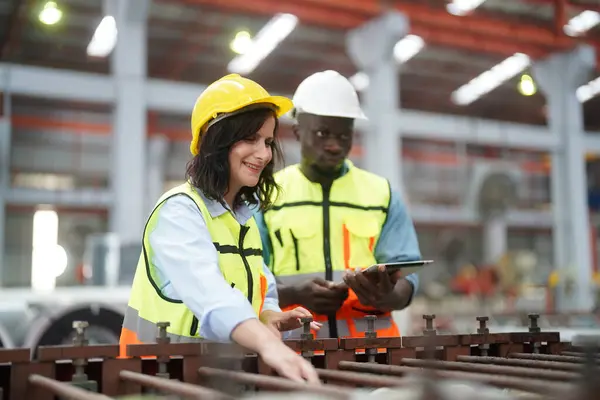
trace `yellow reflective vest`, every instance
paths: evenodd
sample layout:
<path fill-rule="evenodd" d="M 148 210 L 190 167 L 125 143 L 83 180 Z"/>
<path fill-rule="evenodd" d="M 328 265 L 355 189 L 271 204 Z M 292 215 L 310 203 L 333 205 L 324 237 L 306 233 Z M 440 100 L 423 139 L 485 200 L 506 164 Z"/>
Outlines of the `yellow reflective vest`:
<path fill-rule="evenodd" d="M 198 319 L 182 301 L 166 297 L 161 292 L 157 283 L 155 267 L 152 263 L 154 250 L 150 244 L 149 235 L 156 227 L 158 212 L 167 199 L 179 195 L 185 195 L 192 199 L 201 211 L 218 254 L 219 266 L 226 281 L 233 287 L 242 292 L 252 305 L 257 315 L 261 312 L 267 288 L 266 278 L 263 273 L 262 244 L 254 218 L 249 219 L 245 225 L 240 225 L 229 211 L 215 218 L 211 216 L 202 198 L 193 186 L 186 183 L 172 189 L 161 196 L 146 223 L 143 234 L 143 246 L 135 274 L 120 339 L 122 357 L 126 356 L 125 349 L 127 344 L 150 343 L 154 342 L 158 334 L 158 322 L 168 321 L 171 325 L 166 329 L 172 342 L 190 342 L 200 340 L 200 328 Z"/>
<path fill-rule="evenodd" d="M 270 267 L 280 284 L 296 284 L 317 277 L 341 283 L 344 270 L 359 267 L 365 268 L 376 263 L 374 250 L 386 219 L 391 195 L 388 180 L 354 166 L 350 161 L 346 160 L 348 172 L 333 181 L 332 187 L 324 187 L 307 179 L 298 165 L 292 165 L 276 173 L 276 181 L 282 189 L 273 206 L 263 214 L 272 246 Z M 327 324 L 318 333 L 319 337 L 362 337 L 367 326 L 363 319 L 366 315 L 377 315 L 376 328 L 380 336 L 399 336 L 391 315 L 360 304 L 354 292 L 350 290 L 349 297 L 335 316 L 315 315 L 316 319 Z"/>

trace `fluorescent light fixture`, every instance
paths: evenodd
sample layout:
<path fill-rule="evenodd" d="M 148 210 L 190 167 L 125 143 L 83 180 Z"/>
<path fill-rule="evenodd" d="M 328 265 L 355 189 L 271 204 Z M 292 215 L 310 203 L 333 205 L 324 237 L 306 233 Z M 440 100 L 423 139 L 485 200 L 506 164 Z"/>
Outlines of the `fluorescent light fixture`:
<path fill-rule="evenodd" d="M 522 53 L 515 53 L 514 55 L 506 59 L 473 79 L 453 92 L 451 96 L 452 101 L 459 105 L 468 105 L 482 96 L 488 93 L 510 79 L 514 77 L 528 67 L 531 63 L 530 57 Z"/>
<path fill-rule="evenodd" d="M 453 15 L 459 16 L 463 16 L 467 14 L 481 5 L 486 0 L 453 0 L 452 3 L 447 4 L 446 8 L 449 13 Z"/>
<path fill-rule="evenodd" d="M 597 25 L 600 24 L 600 13 L 595 11 L 586 10 L 569 20 L 569 21 L 563 28 L 566 35 L 573 36 L 578 36 L 583 34 Z"/>
<path fill-rule="evenodd" d="M 576 92 L 576 95 L 579 101 L 583 103 L 589 100 L 594 97 L 600 93 L 600 77 L 599 77 L 578 88 Z"/>
<path fill-rule="evenodd" d="M 281 13 L 274 16 L 256 35 L 251 44 L 244 54 L 235 57 L 228 65 L 228 70 L 232 73 L 237 73 L 243 75 L 251 73 L 260 63 L 264 59 L 294 30 L 298 22 L 298 18 L 292 14 Z"/>
<path fill-rule="evenodd" d="M 393 51 L 394 57 L 397 63 L 401 64 L 405 63 L 411 59 L 425 47 L 425 41 L 419 36 L 410 34 L 406 36 L 395 44 Z M 359 72 L 349 78 L 356 91 L 364 91 L 369 85 L 369 76 L 363 72 Z"/>
<path fill-rule="evenodd" d="M 398 41 L 395 45 L 393 50 L 395 58 L 399 64 L 403 64 L 412 58 L 424 48 L 425 44 L 424 40 L 419 36 L 410 34 Z"/>
<path fill-rule="evenodd" d="M 97 27 L 91 40 L 87 48 L 87 55 L 95 57 L 105 57 L 109 55 L 115 47 L 117 40 L 118 32 L 115 19 L 111 16 L 105 16 Z"/>

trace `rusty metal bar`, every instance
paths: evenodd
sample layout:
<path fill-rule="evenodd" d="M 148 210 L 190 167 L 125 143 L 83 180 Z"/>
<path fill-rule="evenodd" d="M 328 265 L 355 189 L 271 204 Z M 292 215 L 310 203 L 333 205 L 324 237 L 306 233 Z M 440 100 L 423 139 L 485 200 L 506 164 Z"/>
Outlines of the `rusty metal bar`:
<path fill-rule="evenodd" d="M 92 392 L 76 387 L 64 382 L 62 382 L 35 374 L 29 375 L 28 382 L 31 384 L 47 390 L 51 392 L 55 395 L 67 400 L 110 400 L 111 398 L 102 394 Z"/>
<path fill-rule="evenodd" d="M 583 363 L 586 359 L 583 357 L 578 357 L 557 355 L 543 354 L 514 353 L 511 353 L 507 355 L 510 358 L 524 359 L 542 361 L 549 361 L 567 363 Z M 600 364 L 600 359 L 595 362 Z"/>
<path fill-rule="evenodd" d="M 196 385 L 154 376 L 147 375 L 131 371 L 123 370 L 118 375 L 124 380 L 129 381 L 167 393 L 190 399 L 207 400 L 226 400 L 233 399 L 233 397 L 215 390 Z"/>
<path fill-rule="evenodd" d="M 327 380 L 328 383 L 332 381 L 343 383 L 349 383 L 357 386 L 374 387 L 397 387 L 404 386 L 406 383 L 405 379 L 378 375 L 362 372 L 354 372 L 334 370 L 317 369 L 320 378 Z M 414 372 L 412 368 L 407 368 L 407 372 Z"/>
<path fill-rule="evenodd" d="M 538 370 L 530 368 L 511 366 L 505 366 L 474 364 L 466 362 L 459 362 L 402 358 L 401 364 L 413 367 L 429 368 L 445 370 L 451 370 L 495 375 L 512 376 L 525 378 L 525 377 L 544 380 L 559 380 L 566 381 L 575 380 L 581 376 L 579 374 L 571 372 L 544 370 Z"/>
<path fill-rule="evenodd" d="M 565 384 L 543 381 L 536 381 L 529 379 L 521 379 L 512 377 L 500 376 L 494 376 L 476 373 L 445 371 L 436 371 L 434 375 L 444 378 L 469 380 L 478 382 L 501 388 L 514 389 L 544 395 L 552 396 L 563 391 L 573 390 L 574 385 Z M 391 375 L 405 375 L 406 369 L 397 369 L 400 367 L 387 365 L 341 361 L 339 365 L 339 369 L 346 369 L 356 371 L 368 372 Z M 414 372 L 420 372 L 416 368 Z"/>
<path fill-rule="evenodd" d="M 481 364 L 489 364 L 496 365 L 520 367 L 542 369 L 560 371 L 576 372 L 581 371 L 581 367 L 577 364 L 548 361 L 530 360 L 513 358 L 513 359 L 498 357 L 468 356 L 458 356 L 457 361 Z"/>
<path fill-rule="evenodd" d="M 584 352 L 572 351 L 564 351 L 560 353 L 562 354 L 561 355 L 567 356 L 580 357 L 584 357 L 585 353 Z M 600 354 L 596 353 L 594 353 L 594 357 L 599 358 L 600 358 Z"/>
<path fill-rule="evenodd" d="M 249 385 L 253 385 L 262 389 L 278 391 L 301 391 L 330 396 L 334 399 L 347 399 L 352 396 L 352 392 L 344 388 L 336 387 L 332 385 L 322 386 L 311 385 L 297 382 L 284 378 L 272 376 L 267 376 L 244 372 L 224 370 L 208 367 L 202 367 L 198 369 L 199 375 L 209 378 L 223 378 Z"/>

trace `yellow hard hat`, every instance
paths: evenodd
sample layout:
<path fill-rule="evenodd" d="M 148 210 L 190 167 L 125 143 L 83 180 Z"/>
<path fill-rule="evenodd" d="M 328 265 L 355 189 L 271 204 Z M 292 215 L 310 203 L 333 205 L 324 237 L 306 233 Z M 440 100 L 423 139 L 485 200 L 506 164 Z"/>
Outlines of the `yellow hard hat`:
<path fill-rule="evenodd" d="M 190 146 L 190 151 L 194 156 L 198 154 L 198 145 L 203 128 L 209 121 L 225 114 L 232 113 L 252 104 L 265 103 L 275 106 L 277 117 L 280 117 L 293 108 L 293 102 L 288 98 L 281 96 L 272 96 L 259 84 L 249 79 L 242 77 L 238 74 L 229 74 L 209 85 L 197 99 L 192 112 L 191 118 L 192 140 Z"/>

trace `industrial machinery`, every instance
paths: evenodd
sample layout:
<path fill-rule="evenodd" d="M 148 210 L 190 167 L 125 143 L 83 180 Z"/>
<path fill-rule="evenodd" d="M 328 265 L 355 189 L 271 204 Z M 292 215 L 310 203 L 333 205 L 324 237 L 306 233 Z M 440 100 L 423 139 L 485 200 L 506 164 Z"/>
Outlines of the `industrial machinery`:
<path fill-rule="evenodd" d="M 487 325 L 488 317 L 477 317 L 477 333 L 458 335 L 439 334 L 434 327 L 435 315 L 424 315 L 425 325 L 421 335 L 398 337 L 378 337 L 373 328 L 374 316 L 367 316 L 367 331 L 363 338 L 317 339 L 310 333 L 311 318 L 303 319 L 305 333 L 301 339 L 284 341 L 288 346 L 313 363 L 323 384 L 315 386 L 295 382 L 279 376 L 251 352 L 236 345 L 210 342 L 190 343 L 170 343 L 167 333 L 168 322 L 159 323 L 156 343 L 127 345 L 127 357 L 119 358 L 119 345 L 90 345 L 86 338 L 87 321 L 73 322 L 74 335 L 72 345 L 40 346 L 32 359 L 30 349 L 0 350 L 0 384 L 1 398 L 10 400 L 67 398 L 72 400 L 111 399 L 221 399 L 262 398 L 361 399 L 366 397 L 376 399 L 556 399 L 593 400 L 600 388 L 597 380 L 600 340 L 581 337 L 571 343 L 561 342 L 559 333 L 542 331 L 537 324 L 538 316 L 530 314 L 528 332 L 491 333 Z"/>

